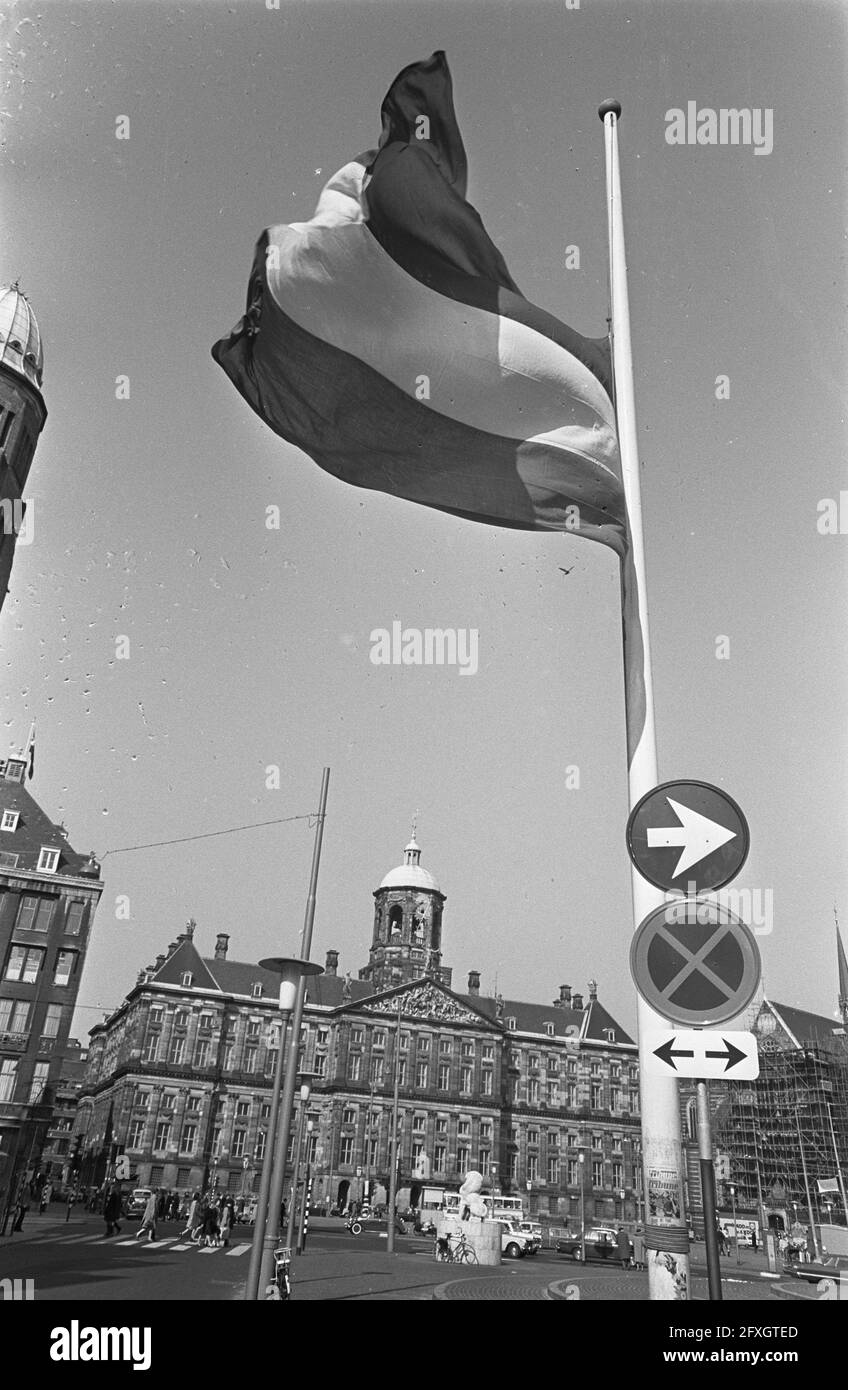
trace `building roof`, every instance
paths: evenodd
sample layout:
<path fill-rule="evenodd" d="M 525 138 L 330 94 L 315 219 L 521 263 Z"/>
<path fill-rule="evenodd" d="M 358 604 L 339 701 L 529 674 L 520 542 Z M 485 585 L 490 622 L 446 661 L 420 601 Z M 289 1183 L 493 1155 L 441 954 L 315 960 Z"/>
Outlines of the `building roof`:
<path fill-rule="evenodd" d="M 498 1018 L 498 1007 L 502 1004 L 501 1019 L 505 1027 L 508 1019 L 515 1018 L 515 1031 L 549 1036 L 548 1024 L 553 1024 L 553 1037 L 571 1036 L 602 1043 L 609 1043 L 604 1030 L 613 1030 L 615 1042 L 634 1045 L 634 1041 L 620 1026 L 597 999 L 591 999 L 584 1010 L 551 1004 L 547 1005 L 483 996 L 461 995 L 462 1000 L 474 1006 L 491 1018 Z"/>
<path fill-rule="evenodd" d="M 370 982 L 342 975 L 323 973 L 309 978 L 306 1001 L 311 1005 L 329 1009 L 355 1008 L 367 1000 L 431 986 L 499 1029 L 508 1030 L 508 1019 L 515 1019 L 515 1032 L 556 1038 L 575 1037 L 605 1045 L 611 1043 L 635 1046 L 634 1042 L 596 998 L 591 998 L 583 1010 L 552 1004 L 546 1005 L 457 992 L 424 976 L 387 990 L 375 990 Z M 233 960 L 222 957 L 201 957 L 190 934 L 184 932 L 158 967 L 151 967 L 153 981 L 159 984 L 181 987 L 184 974 L 191 973 L 193 989 L 219 991 L 229 995 L 275 1001 L 279 990 L 279 977 L 255 963 Z M 261 996 L 253 993 L 256 984 L 263 986 Z"/>
<path fill-rule="evenodd" d="M 845 1037 L 844 1024 L 839 1020 L 811 1013 L 803 1010 L 764 999 L 761 1012 L 771 1012 L 796 1047 L 822 1047 L 830 1050 Z"/>
<path fill-rule="evenodd" d="M 92 857 L 80 854 L 71 847 L 61 828 L 52 822 L 35 800 L 23 782 L 5 780 L 5 769 L 0 765 L 0 811 L 18 811 L 18 822 L 14 831 L 0 830 L 0 851 L 17 855 L 17 868 L 36 872 L 41 848 L 45 847 L 56 848 L 60 851 L 56 874 L 99 878 L 99 869 Z"/>
<path fill-rule="evenodd" d="M 40 391 L 43 373 L 43 352 L 40 333 L 35 315 L 28 299 L 16 285 L 0 287 L 0 363 L 26 379 Z"/>
<path fill-rule="evenodd" d="M 393 888 L 410 888 L 441 893 L 439 883 L 432 874 L 420 867 L 421 850 L 417 843 L 414 834 L 404 850 L 404 863 L 391 870 L 381 881 L 380 889 Z"/>

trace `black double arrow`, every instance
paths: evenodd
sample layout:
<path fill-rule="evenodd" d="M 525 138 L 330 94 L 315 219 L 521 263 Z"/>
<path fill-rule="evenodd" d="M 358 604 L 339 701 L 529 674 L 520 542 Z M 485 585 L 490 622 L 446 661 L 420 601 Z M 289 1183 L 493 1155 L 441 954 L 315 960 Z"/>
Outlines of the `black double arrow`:
<path fill-rule="evenodd" d="M 703 1055 L 708 1059 L 722 1059 L 726 1061 L 725 1072 L 745 1058 L 747 1054 L 723 1037 L 724 1051 L 706 1051 Z M 676 1040 L 673 1036 L 654 1051 L 654 1055 L 669 1065 L 676 1071 L 676 1067 L 673 1059 L 677 1057 L 686 1058 L 695 1058 L 695 1050 L 675 1049 L 674 1044 Z"/>

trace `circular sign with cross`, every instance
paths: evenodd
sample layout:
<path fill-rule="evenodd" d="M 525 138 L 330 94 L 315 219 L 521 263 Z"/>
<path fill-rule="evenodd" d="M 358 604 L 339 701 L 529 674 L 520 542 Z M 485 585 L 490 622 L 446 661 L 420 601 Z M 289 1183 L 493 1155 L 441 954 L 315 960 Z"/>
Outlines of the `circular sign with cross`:
<path fill-rule="evenodd" d="M 746 924 L 721 904 L 707 899 L 675 899 L 655 909 L 644 919 L 634 935 L 630 955 L 631 972 L 638 992 L 655 1011 L 674 1024 L 695 1027 L 722 1024 L 737 1016 L 751 1002 L 760 980 L 761 964 L 757 942 Z"/>

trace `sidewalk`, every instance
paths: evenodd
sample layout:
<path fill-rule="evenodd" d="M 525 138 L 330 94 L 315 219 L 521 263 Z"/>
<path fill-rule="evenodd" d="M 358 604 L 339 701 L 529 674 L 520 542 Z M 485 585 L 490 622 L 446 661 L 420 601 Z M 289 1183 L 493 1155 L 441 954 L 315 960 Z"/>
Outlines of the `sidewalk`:
<path fill-rule="evenodd" d="M 10 1216 L 5 1236 L 0 1237 L 0 1247 L 12 1243 L 19 1243 L 34 1235 L 41 1235 L 50 1230 L 55 1230 L 56 1234 L 77 1229 L 97 1219 L 83 1208 L 72 1208 L 70 1219 L 66 1221 L 66 1207 L 55 1205 L 41 1216 L 36 1208 L 31 1208 L 25 1217 L 22 1231 L 12 1234 L 12 1217 Z"/>

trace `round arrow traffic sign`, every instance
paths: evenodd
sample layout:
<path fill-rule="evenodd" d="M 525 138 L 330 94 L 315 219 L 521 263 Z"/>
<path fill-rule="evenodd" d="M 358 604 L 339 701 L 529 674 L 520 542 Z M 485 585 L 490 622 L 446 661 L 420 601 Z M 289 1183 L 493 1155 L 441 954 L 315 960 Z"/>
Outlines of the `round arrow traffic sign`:
<path fill-rule="evenodd" d="M 722 888 L 738 874 L 748 854 L 750 835 L 744 815 L 735 801 L 719 788 L 699 781 L 678 781 L 663 783 L 645 795 L 634 808 L 628 820 L 626 836 L 629 855 L 643 877 L 664 891 L 677 890 L 692 896 Z"/>
<path fill-rule="evenodd" d="M 644 919 L 634 935 L 630 955 L 631 972 L 638 992 L 653 1009 L 672 1023 L 693 1027 L 721 1024 L 737 1016 L 751 1002 L 760 981 L 761 965 L 757 942 L 745 923 L 720 904 L 709 900 L 678 899 L 657 908 Z"/>

